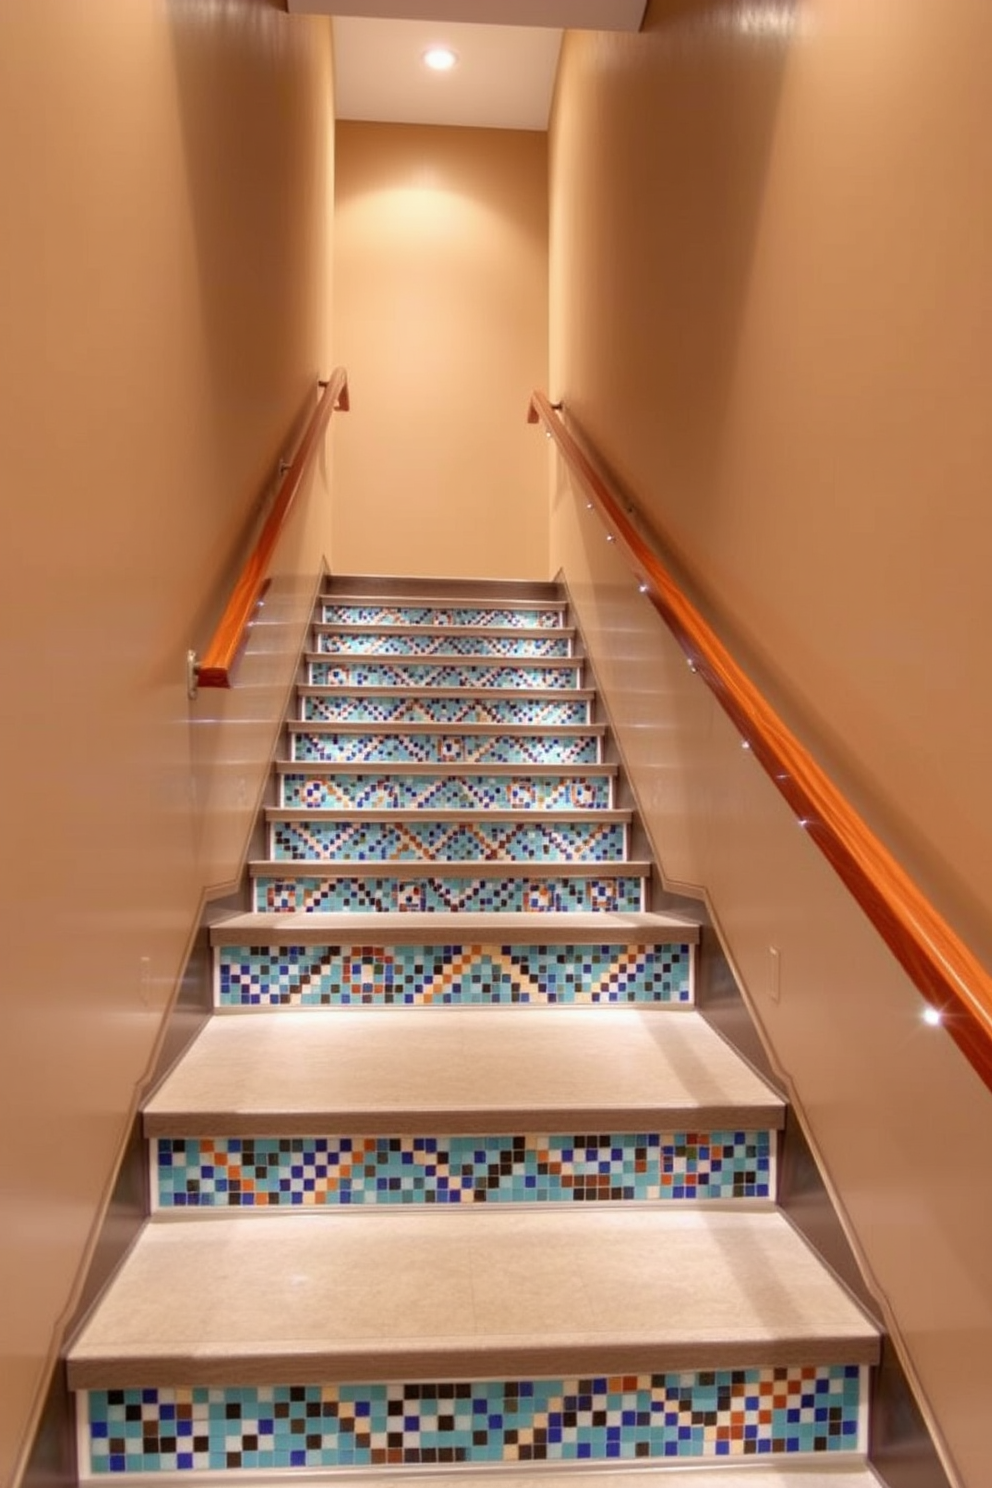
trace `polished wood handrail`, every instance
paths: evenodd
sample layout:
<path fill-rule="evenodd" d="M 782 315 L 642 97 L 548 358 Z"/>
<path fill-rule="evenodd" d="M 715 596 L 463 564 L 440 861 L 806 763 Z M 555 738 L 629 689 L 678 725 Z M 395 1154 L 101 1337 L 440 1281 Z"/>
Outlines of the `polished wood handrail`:
<path fill-rule="evenodd" d="M 232 671 L 247 637 L 247 631 L 268 582 L 268 571 L 275 548 L 293 506 L 304 476 L 334 410 L 348 411 L 350 405 L 346 370 L 339 366 L 322 386 L 323 390 L 291 463 L 283 476 L 267 519 L 238 579 L 204 656 L 193 664 L 196 686 L 228 689 L 232 684 Z"/>
<path fill-rule="evenodd" d="M 533 392 L 527 421 L 543 424 L 590 497 L 619 551 L 624 553 L 645 594 L 675 636 L 690 666 L 707 684 L 810 837 L 826 857 L 987 1086 L 992 1089 L 992 978 L 802 745 L 733 658 L 631 520 L 622 501 L 565 424 L 555 405 L 540 391 Z"/>

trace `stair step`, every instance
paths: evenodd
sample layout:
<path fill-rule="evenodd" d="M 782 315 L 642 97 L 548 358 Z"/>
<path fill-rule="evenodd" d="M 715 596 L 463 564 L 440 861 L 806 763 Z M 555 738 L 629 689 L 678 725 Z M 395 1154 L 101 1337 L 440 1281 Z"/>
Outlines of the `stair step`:
<path fill-rule="evenodd" d="M 356 625 L 350 627 L 316 622 L 311 628 L 318 655 L 450 657 L 497 657 L 515 659 L 571 657 L 575 632 L 565 628 L 528 630 L 510 628 L 499 630 L 484 629 L 477 626 L 448 627 L 427 625 L 415 628 L 395 626 L 386 629 Z"/>
<path fill-rule="evenodd" d="M 296 1014 L 212 1019 L 144 1107 L 145 1134 L 155 1136 L 441 1133 L 475 1135 L 527 1132 L 643 1132 L 782 1127 L 783 1100 L 694 1012 L 678 1016 L 621 1008 L 445 1008 L 339 1009 L 333 1017 L 316 1010 Z"/>
<path fill-rule="evenodd" d="M 303 771 L 299 760 L 275 764 L 282 808 L 333 809 L 458 809 L 509 810 L 610 809 L 617 766 L 561 765 L 554 773 L 536 774 L 532 765 L 499 763 L 469 771 L 461 764 L 424 765 L 416 762 L 398 763 L 389 767 L 317 761 Z"/>
<path fill-rule="evenodd" d="M 530 692 L 537 689 L 565 692 L 581 686 L 581 663 L 575 659 L 551 659 L 514 664 L 483 657 L 466 657 L 455 661 L 427 661 L 415 656 L 399 655 L 386 660 L 341 658 L 330 658 L 314 652 L 306 652 L 309 684 L 348 689 L 371 687 L 389 688 L 410 687 L 438 689 L 493 689 Z"/>
<path fill-rule="evenodd" d="M 636 913 L 643 910 L 651 866 L 649 862 L 625 860 L 622 864 L 555 863 L 551 869 L 532 863 L 476 861 L 449 866 L 417 861 L 404 862 L 400 871 L 393 862 L 323 862 L 257 861 L 249 864 L 256 910 L 264 912 L 342 913 L 349 912 L 502 912 L 550 915 L 566 912 Z"/>
<path fill-rule="evenodd" d="M 529 942 L 525 925 L 516 926 L 510 941 L 496 939 L 499 929 L 483 921 L 510 916 L 463 916 L 468 924 L 449 924 L 456 916 L 443 914 L 351 916 L 361 924 L 349 928 L 346 915 L 337 917 L 340 943 L 333 942 L 323 914 L 312 936 L 297 929 L 239 936 L 232 930 L 216 946 L 215 1005 L 220 1008 L 502 1006 L 690 1006 L 693 999 L 693 965 L 690 940 L 614 940 L 604 928 L 600 940 L 563 940 L 562 915 L 541 923 L 540 944 Z M 406 935 L 389 927 L 407 919 L 444 923 Z M 274 920 L 314 921 L 307 915 L 269 917 Z M 544 937 L 545 922 L 558 937 Z"/>
<path fill-rule="evenodd" d="M 510 736 L 532 737 L 546 729 L 565 735 L 582 731 L 602 737 L 606 727 L 588 722 L 593 693 L 590 689 L 571 689 L 566 696 L 559 691 L 532 688 L 524 695 L 517 689 L 489 689 L 482 693 L 471 689 L 386 687 L 348 690 L 308 684 L 297 687 L 302 722 L 335 723 L 341 726 L 375 724 L 377 731 L 388 732 L 390 725 L 401 725 L 406 732 L 437 732 L 457 724 L 461 733 L 490 732 L 494 726 Z"/>
<path fill-rule="evenodd" d="M 517 729 L 457 724 L 444 731 L 435 724 L 390 725 L 367 723 L 352 725 L 313 720 L 289 726 L 293 758 L 299 760 L 396 763 L 519 764 L 533 769 L 566 764 L 578 765 L 599 763 L 603 733 L 592 727 L 546 731 L 537 726 Z"/>
<path fill-rule="evenodd" d="M 355 597 L 350 598 L 324 595 L 318 604 L 320 623 L 337 625 L 346 624 L 373 627 L 416 625 L 420 626 L 557 629 L 564 626 L 565 601 L 536 601 L 502 604 L 483 601 L 450 603 L 443 600 L 396 599 L 385 602 L 372 602 Z"/>
<path fill-rule="evenodd" d="M 831 1365 L 845 1367 L 875 1364 L 880 1351 L 877 1329 L 779 1212 L 736 1208 L 535 1208 L 475 1208 L 363 1210 L 308 1214 L 164 1219 L 148 1223 L 68 1352 L 68 1376 L 71 1389 L 398 1380 L 504 1380 Z"/>
<path fill-rule="evenodd" d="M 372 859 L 393 862 L 423 861 L 433 864 L 485 860 L 539 864 L 583 861 L 591 863 L 621 862 L 625 857 L 631 812 L 593 809 L 577 814 L 559 811 L 352 810 L 331 811 L 267 808 L 265 815 L 270 831 L 270 856 L 277 861 Z"/>
<path fill-rule="evenodd" d="M 483 914 L 447 913 L 324 914 L 318 923 L 307 914 L 250 912 L 228 915 L 210 925 L 209 938 L 214 947 L 250 941 L 252 945 L 315 945 L 340 935 L 353 942 L 360 936 L 362 944 L 430 945 L 442 938 L 445 944 L 486 941 L 501 944 L 528 942 L 538 935 L 542 945 L 608 945 L 623 947 L 676 943 L 694 944 L 699 942 L 699 923 L 682 914 L 639 912 L 624 913 L 560 913 L 536 923 L 530 914 L 496 912 Z"/>

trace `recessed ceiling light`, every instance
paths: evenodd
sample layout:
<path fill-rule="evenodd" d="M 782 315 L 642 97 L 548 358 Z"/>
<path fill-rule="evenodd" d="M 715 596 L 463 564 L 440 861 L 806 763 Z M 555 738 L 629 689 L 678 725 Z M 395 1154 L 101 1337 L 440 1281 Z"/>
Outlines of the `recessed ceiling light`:
<path fill-rule="evenodd" d="M 430 69 L 441 72 L 450 70 L 458 63 L 458 54 L 452 49 L 445 46 L 433 46 L 423 53 L 424 64 Z"/>

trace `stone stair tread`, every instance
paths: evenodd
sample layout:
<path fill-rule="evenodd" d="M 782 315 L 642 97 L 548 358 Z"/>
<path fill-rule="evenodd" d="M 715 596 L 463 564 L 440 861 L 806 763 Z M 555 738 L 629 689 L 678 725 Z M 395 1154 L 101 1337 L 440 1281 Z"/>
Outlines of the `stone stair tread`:
<path fill-rule="evenodd" d="M 426 820 L 450 822 L 485 823 L 529 823 L 574 824 L 610 823 L 629 824 L 634 814 L 628 809 L 594 807 L 565 809 L 549 808 L 532 808 L 528 809 L 484 808 L 344 808 L 266 807 L 265 818 L 270 822 L 284 821 L 405 822 L 421 823 Z"/>
<path fill-rule="evenodd" d="M 780 1128 L 784 1123 L 784 1102 L 698 1015 L 687 1011 L 672 1019 L 663 1011 L 624 1008 L 444 1007 L 313 1010 L 225 1017 L 210 1021 L 144 1107 L 146 1136 L 361 1134 L 499 1134 L 511 1132 L 628 1132 Z"/>
<path fill-rule="evenodd" d="M 810 1364 L 875 1364 L 879 1355 L 879 1330 L 779 1212 L 716 1208 L 549 1211 L 468 1209 L 166 1220 L 149 1222 L 68 1351 L 69 1386 L 74 1389 L 226 1382 L 240 1384 L 335 1380 L 501 1378 Z"/>
<path fill-rule="evenodd" d="M 582 656 L 557 656 L 539 657 L 495 656 L 481 652 L 464 653 L 449 657 L 434 657 L 415 652 L 399 652 L 374 657 L 359 652 L 353 659 L 364 664 L 378 661 L 389 664 L 448 665 L 477 665 L 491 667 L 517 667 L 525 669 L 575 670 L 583 664 Z M 303 652 L 303 659 L 308 662 L 346 662 L 349 655 L 308 649 Z M 549 629 L 545 634 L 555 636 L 558 631 Z M 566 689 L 556 689 L 560 696 Z M 490 690 L 486 688 L 486 697 Z"/>
<path fill-rule="evenodd" d="M 699 923 L 677 914 L 601 912 L 597 913 L 561 912 L 540 916 L 536 923 L 534 914 L 505 912 L 394 912 L 358 913 L 247 912 L 226 917 L 210 926 L 210 941 L 213 946 L 243 944 L 325 944 L 330 943 L 367 944 L 552 944 L 556 943 L 629 944 L 698 943 Z"/>

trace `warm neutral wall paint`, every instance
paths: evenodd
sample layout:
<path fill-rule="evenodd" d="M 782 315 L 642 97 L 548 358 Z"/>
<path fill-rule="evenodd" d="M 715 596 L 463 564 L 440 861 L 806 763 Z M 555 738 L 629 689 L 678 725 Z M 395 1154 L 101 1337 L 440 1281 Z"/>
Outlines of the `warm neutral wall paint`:
<path fill-rule="evenodd" d="M 336 132 L 335 345 L 351 373 L 356 405 L 335 443 L 335 567 L 341 572 L 543 579 L 549 576 L 543 454 L 523 424 L 530 389 L 547 376 L 547 142 L 543 133 L 374 124 L 341 121 Z"/>
<path fill-rule="evenodd" d="M 240 690 L 186 701 L 185 649 L 205 643 L 239 541 L 328 363 L 333 114 L 330 22 L 289 17 L 265 0 L 17 0 L 0 8 L 0 176 L 5 206 L 0 246 L 0 453 L 4 489 L 0 645 L 4 699 L 5 857 L 0 1014 L 0 1076 L 5 1134 L 0 1155 L 0 1482 L 10 1483 L 91 1236 L 204 892 L 235 878 L 287 674 L 277 654 L 317 576 L 326 535 L 316 504 L 304 502 L 280 551 L 272 602 L 254 639 Z"/>
<path fill-rule="evenodd" d="M 982 0 L 859 0 L 654 0 L 641 36 L 571 35 L 567 38 L 554 135 L 555 337 L 552 385 L 684 556 L 713 612 L 746 646 L 825 758 L 834 763 L 884 832 L 992 965 L 992 777 L 985 762 L 992 729 L 992 690 L 987 685 L 992 588 L 987 581 L 992 427 L 987 404 L 992 371 L 992 195 L 992 143 L 984 62 L 992 45 L 992 9 Z"/>
<path fill-rule="evenodd" d="M 820 0 L 655 0 L 639 37 L 568 36 L 552 128 L 552 388 L 678 553 L 705 608 L 804 737 L 980 954 L 992 965 L 992 778 L 984 765 L 992 717 L 988 670 L 992 593 L 986 577 L 989 531 L 992 209 L 985 59 L 992 41 L 992 12 L 979 0 L 862 0 L 855 6 Z M 668 874 L 709 890 L 732 957 L 759 1010 L 768 981 L 768 944 L 784 944 L 784 998 L 763 1020 L 962 1481 L 977 1488 L 988 1478 L 982 1400 L 988 1398 L 992 1310 L 987 1165 L 959 1167 L 959 1151 L 980 1150 L 992 1124 L 992 1099 L 945 1044 L 921 1044 L 915 994 L 814 869 L 753 785 L 707 709 L 667 722 L 668 666 L 632 632 L 605 641 L 607 622 L 626 623 L 613 569 L 603 576 L 598 536 L 577 536 L 567 502 L 556 507 L 551 553 L 587 600 L 621 680 L 614 703 L 640 770 L 652 829 Z"/>

